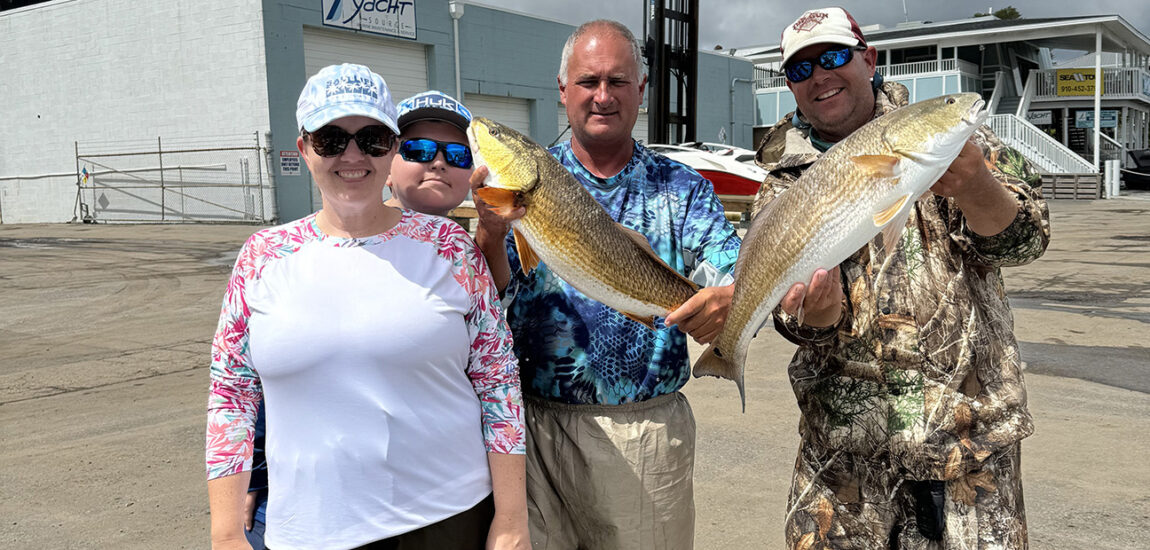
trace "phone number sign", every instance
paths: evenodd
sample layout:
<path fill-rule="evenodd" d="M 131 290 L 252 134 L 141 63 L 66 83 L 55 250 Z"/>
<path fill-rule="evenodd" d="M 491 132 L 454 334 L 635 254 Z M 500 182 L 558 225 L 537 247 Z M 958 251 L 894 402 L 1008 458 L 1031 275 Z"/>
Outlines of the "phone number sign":
<path fill-rule="evenodd" d="M 1056 74 L 1057 80 L 1057 96 L 1093 96 L 1096 81 L 1094 69 L 1059 69 Z M 1104 93 L 1104 86 L 1100 83 L 1099 94 Z"/>

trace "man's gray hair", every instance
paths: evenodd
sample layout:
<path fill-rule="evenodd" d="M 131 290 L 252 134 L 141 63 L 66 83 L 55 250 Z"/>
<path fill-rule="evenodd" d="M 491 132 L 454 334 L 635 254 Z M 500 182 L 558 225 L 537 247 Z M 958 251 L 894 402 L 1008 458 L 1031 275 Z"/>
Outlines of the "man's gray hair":
<path fill-rule="evenodd" d="M 617 21 L 605 19 L 599 19 L 582 24 L 570 35 L 563 48 L 558 77 L 563 86 L 567 85 L 567 70 L 569 58 L 572 54 L 576 42 L 586 34 L 593 33 L 601 30 L 605 30 L 628 41 L 631 45 L 633 57 L 637 68 L 637 72 L 640 76 L 644 74 L 644 63 L 640 45 L 631 31 L 624 25 Z"/>

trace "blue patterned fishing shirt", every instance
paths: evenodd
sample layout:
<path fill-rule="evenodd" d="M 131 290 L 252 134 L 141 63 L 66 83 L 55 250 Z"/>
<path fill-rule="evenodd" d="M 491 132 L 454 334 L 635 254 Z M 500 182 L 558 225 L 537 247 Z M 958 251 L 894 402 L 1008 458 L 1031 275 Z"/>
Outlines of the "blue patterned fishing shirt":
<path fill-rule="evenodd" d="M 573 404 L 618 404 L 642 401 L 679 390 L 690 376 L 686 336 L 675 327 L 665 328 L 657 318 L 655 331 L 586 296 L 559 278 L 542 263 L 531 274 L 523 274 L 511 235 L 506 242 L 513 276 L 506 291 L 509 321 L 520 366 L 524 392 L 544 399 Z M 549 150 L 619 223 L 647 237 L 657 255 L 679 272 L 704 286 L 729 284 L 741 241 L 726 218 L 710 182 L 689 167 L 652 152 L 636 143 L 631 160 L 619 174 L 605 179 L 594 176 L 577 160 L 568 141 Z"/>

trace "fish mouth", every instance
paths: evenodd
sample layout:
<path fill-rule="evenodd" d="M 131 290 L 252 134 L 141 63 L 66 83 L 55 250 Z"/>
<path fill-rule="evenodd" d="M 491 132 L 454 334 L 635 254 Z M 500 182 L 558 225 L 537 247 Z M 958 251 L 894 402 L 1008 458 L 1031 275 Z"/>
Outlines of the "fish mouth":
<path fill-rule="evenodd" d="M 987 118 L 988 114 L 984 109 L 986 102 L 982 99 L 977 99 L 971 106 L 962 120 L 968 124 L 977 125 L 981 125 Z"/>

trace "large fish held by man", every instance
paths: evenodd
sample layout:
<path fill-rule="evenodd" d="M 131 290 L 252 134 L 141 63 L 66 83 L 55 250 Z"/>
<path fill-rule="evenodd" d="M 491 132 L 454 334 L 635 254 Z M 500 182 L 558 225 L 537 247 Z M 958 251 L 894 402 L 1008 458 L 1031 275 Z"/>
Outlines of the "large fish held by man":
<path fill-rule="evenodd" d="M 748 347 L 755 334 L 769 319 L 774 309 L 794 283 L 808 283 L 818 268 L 830 269 L 841 263 L 881 233 L 884 247 L 895 247 L 916 200 L 940 178 L 987 116 L 979 94 L 963 93 L 918 102 L 875 119 L 829 149 L 800 178 L 756 216 L 741 246 L 735 270 L 734 294 L 724 328 L 694 365 L 693 374 L 697 377 L 707 375 L 735 380 L 745 410 L 744 368 Z"/>
<path fill-rule="evenodd" d="M 644 236 L 615 222 L 596 200 L 547 150 L 511 128 L 482 117 L 474 117 L 467 132 L 476 165 L 488 167 L 489 175 L 476 194 L 494 209 L 508 211 L 523 205 L 526 214 L 511 223 L 520 263 L 526 273 L 541 262 L 576 290 L 654 329 L 654 317 L 664 317 L 694 295 L 699 286 L 674 270 L 656 255 Z"/>

